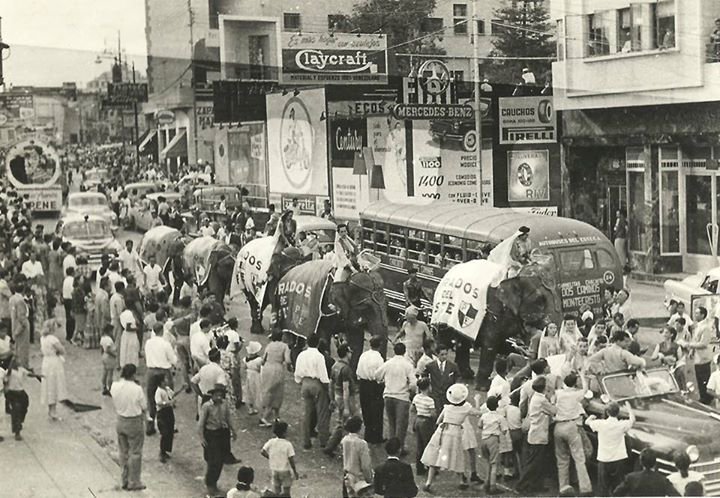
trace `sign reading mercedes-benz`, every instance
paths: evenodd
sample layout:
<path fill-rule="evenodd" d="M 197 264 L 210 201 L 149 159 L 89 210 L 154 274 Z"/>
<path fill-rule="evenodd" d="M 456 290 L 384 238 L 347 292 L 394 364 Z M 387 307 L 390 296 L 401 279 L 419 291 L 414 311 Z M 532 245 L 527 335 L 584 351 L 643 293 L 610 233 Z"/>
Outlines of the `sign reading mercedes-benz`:
<path fill-rule="evenodd" d="M 282 69 L 280 80 L 282 84 L 306 84 L 310 83 L 329 84 L 386 84 L 388 80 L 387 61 L 387 40 L 385 35 L 348 34 L 294 33 L 284 32 L 282 42 Z"/>
<path fill-rule="evenodd" d="M 397 119 L 420 120 L 445 119 L 450 119 L 465 120 L 474 118 L 474 111 L 472 107 L 468 105 L 456 104 L 396 104 L 392 109 L 393 116 Z"/>

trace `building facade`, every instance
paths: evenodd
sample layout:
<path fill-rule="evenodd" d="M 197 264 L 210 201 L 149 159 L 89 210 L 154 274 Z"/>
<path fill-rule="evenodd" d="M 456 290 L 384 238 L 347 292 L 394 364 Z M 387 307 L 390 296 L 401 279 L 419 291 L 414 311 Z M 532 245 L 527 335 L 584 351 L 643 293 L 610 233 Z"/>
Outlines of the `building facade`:
<path fill-rule="evenodd" d="M 628 243 L 634 269 L 650 273 L 691 272 L 717 266 L 718 238 L 716 234 L 720 223 L 720 191 L 718 163 L 720 151 L 720 30 L 715 21 L 720 15 L 720 4 L 711 0 L 656 0 L 637 2 L 626 0 L 551 0 L 551 18 L 557 25 L 558 59 L 553 65 L 553 82 L 556 108 L 562 116 L 563 213 L 596 225 L 612 236 L 619 211 L 628 216 Z"/>

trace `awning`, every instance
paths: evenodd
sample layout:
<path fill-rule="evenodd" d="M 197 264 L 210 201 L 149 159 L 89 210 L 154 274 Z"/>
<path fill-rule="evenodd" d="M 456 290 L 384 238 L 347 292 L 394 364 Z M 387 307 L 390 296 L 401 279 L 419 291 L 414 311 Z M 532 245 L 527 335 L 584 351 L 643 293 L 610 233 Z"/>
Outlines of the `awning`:
<path fill-rule="evenodd" d="M 141 137 L 139 141 L 139 152 L 142 153 L 146 150 L 150 153 L 156 152 L 157 148 L 157 130 L 152 129 L 145 132 Z"/>
<path fill-rule="evenodd" d="M 161 159 L 170 158 L 187 157 L 187 148 L 186 131 L 183 130 L 174 136 L 165 148 L 161 151 L 160 156 Z"/>

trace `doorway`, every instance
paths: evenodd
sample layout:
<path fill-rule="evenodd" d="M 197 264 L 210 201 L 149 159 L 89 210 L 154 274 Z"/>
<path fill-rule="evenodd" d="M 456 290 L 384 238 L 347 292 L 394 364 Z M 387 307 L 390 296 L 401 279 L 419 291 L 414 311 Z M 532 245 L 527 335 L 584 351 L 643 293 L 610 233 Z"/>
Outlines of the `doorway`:
<path fill-rule="evenodd" d="M 713 255 L 713 251 L 708 234 L 708 226 L 720 226 L 720 187 L 717 174 L 702 172 L 696 173 L 685 174 L 684 202 L 685 212 L 685 228 L 684 232 L 685 246 L 683 266 L 686 271 L 694 272 L 711 268 L 718 265 L 718 260 Z"/>

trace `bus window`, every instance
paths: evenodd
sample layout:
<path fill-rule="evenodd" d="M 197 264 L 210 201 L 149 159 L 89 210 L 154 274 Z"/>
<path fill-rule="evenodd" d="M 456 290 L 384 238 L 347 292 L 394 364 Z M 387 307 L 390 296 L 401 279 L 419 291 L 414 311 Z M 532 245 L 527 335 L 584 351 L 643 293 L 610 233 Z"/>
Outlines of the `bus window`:
<path fill-rule="evenodd" d="M 478 259 L 487 259 L 490 249 L 490 244 L 474 240 L 466 240 L 466 261 L 470 261 Z"/>
<path fill-rule="evenodd" d="M 426 249 L 425 232 L 418 230 L 410 230 L 408 234 L 408 259 L 419 262 L 424 264 L 428 261 Z"/>
<path fill-rule="evenodd" d="M 428 262 L 432 265 L 440 267 L 444 266 L 445 255 L 442 246 L 442 236 L 437 233 L 432 233 L 428 232 Z"/>
<path fill-rule="evenodd" d="M 407 254 L 407 229 L 403 227 L 394 226 L 390 225 L 390 250 L 389 255 L 405 258 Z"/>
<path fill-rule="evenodd" d="M 599 267 L 603 269 L 615 269 L 615 261 L 611 253 L 604 249 L 598 249 L 596 252 Z"/>
<path fill-rule="evenodd" d="M 374 238 L 375 251 L 381 253 L 387 254 L 387 234 L 386 232 L 387 228 L 385 224 L 381 223 L 375 223 L 374 232 L 373 236 Z"/>
<path fill-rule="evenodd" d="M 444 245 L 444 250 L 446 257 L 447 262 L 449 266 L 453 266 L 456 264 L 463 262 L 463 256 L 462 239 L 456 237 L 450 236 L 445 236 Z"/>
<path fill-rule="evenodd" d="M 374 231 L 371 224 L 365 223 L 362 227 L 362 244 L 363 248 L 372 250 L 377 251 L 374 241 L 375 237 L 374 236 Z"/>
<path fill-rule="evenodd" d="M 583 249 L 566 250 L 559 253 L 560 257 L 560 267 L 564 272 L 568 272 L 596 268 L 592 256 L 592 251 L 588 248 Z"/>

